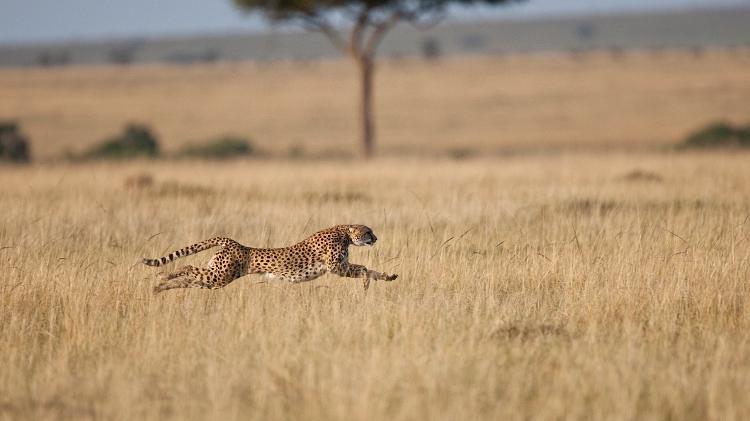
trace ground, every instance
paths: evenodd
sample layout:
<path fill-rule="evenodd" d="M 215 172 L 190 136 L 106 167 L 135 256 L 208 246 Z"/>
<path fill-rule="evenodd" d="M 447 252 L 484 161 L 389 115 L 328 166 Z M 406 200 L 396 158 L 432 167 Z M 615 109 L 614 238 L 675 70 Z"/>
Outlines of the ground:
<path fill-rule="evenodd" d="M 609 417 L 616 418 L 736 419 L 749 417 L 750 319 L 747 304 L 750 274 L 749 168 L 745 154 L 575 154 L 461 161 L 395 159 L 364 164 L 239 161 L 231 164 L 142 162 L 122 165 L 50 166 L 2 170 L 0 205 L 4 212 L 0 243 L 5 270 L 0 288 L 0 360 L 0 413 L 9 418 L 282 419 L 405 419 Z M 249 276 L 220 291 L 186 290 L 151 296 L 155 270 L 137 263 L 142 255 L 156 255 L 213 235 L 226 235 L 253 246 L 287 245 L 322 227 L 348 222 L 371 224 L 379 238 L 377 247 L 352 249 L 351 260 L 402 275 L 393 283 L 375 283 L 365 295 L 356 281 L 330 276 L 297 287 Z M 154 176 L 154 186 L 125 188 L 122 180 L 147 170 Z M 182 260 L 200 264 L 209 256 L 197 255 Z"/>

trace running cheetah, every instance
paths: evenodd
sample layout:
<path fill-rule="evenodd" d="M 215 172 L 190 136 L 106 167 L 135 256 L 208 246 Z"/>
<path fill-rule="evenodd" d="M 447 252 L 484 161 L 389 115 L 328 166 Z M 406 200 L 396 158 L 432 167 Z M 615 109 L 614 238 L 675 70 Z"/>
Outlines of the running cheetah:
<path fill-rule="evenodd" d="M 361 246 L 366 245 L 373 246 L 377 238 L 369 227 L 362 225 L 338 225 L 318 232 L 306 239 L 290 247 L 269 249 L 263 249 L 247 247 L 229 238 L 217 237 L 183 248 L 158 259 L 142 259 L 143 264 L 159 267 L 177 258 L 197 253 L 216 246 L 222 246 L 221 250 L 210 259 L 207 268 L 199 268 L 187 265 L 179 268 L 174 272 L 160 274 L 161 283 L 153 289 L 154 294 L 174 288 L 197 288 L 218 289 L 247 274 L 265 274 L 269 276 L 294 283 L 310 281 L 328 272 L 344 277 L 363 278 L 363 286 L 366 291 L 369 287 L 370 280 L 394 281 L 398 275 L 381 273 L 356 264 L 348 263 L 348 249 L 350 245 Z"/>

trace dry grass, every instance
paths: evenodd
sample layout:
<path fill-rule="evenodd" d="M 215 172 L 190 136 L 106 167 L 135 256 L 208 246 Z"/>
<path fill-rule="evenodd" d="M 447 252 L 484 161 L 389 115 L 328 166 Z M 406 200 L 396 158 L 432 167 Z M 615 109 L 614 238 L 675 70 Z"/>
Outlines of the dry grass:
<path fill-rule="evenodd" d="M 390 157 L 376 162 L 145 162 L 0 168 L 0 419 L 582 419 L 750 419 L 750 314 L 746 297 L 750 296 L 750 155 L 734 152 L 699 155 L 571 153 L 455 161 Z M 749 57 L 713 51 L 698 59 L 683 53 L 629 54 L 618 60 L 602 55 L 449 59 L 435 65 L 412 61 L 384 64 L 378 77 L 379 138 L 387 155 L 415 149 L 429 154 L 581 146 L 605 148 L 662 145 L 711 119 L 745 120 L 750 88 Z M 169 149 L 227 132 L 251 135 L 262 149 L 282 152 L 298 143 L 314 151 L 354 149 L 354 71 L 348 62 L 330 62 L 300 66 L 233 64 L 185 68 L 157 67 L 0 71 L 0 117 L 18 117 L 32 137 L 35 155 L 50 159 L 68 149 L 79 149 L 116 131 L 129 119 L 153 123 Z M 375 283 L 365 295 L 358 282 L 330 276 L 295 287 L 248 276 L 219 291 L 185 290 L 151 296 L 155 271 L 136 262 L 218 234 L 255 246 L 285 246 L 323 227 L 349 222 L 372 225 L 380 240 L 375 248 L 352 249 L 352 261 L 401 276 L 395 283 Z M 209 252 L 179 261 L 202 265 Z"/>
<path fill-rule="evenodd" d="M 577 57 L 559 55 L 459 58 L 443 60 L 437 64 L 406 60 L 381 64 L 377 80 L 377 119 L 382 153 L 395 154 L 410 150 L 441 152 L 457 147 L 487 152 L 577 146 L 615 147 L 652 146 L 675 142 L 691 130 L 719 117 L 745 124 L 750 87 L 750 53 L 741 50 L 737 53 L 715 51 L 697 58 L 687 52 L 629 53 L 617 59 L 599 53 Z M 277 65 L 225 64 L 189 67 L 156 66 L 125 68 L 104 67 L 45 70 L 0 70 L 0 118 L 19 118 L 31 136 L 35 156 L 49 159 L 69 150 L 77 150 L 119 132 L 126 121 L 136 120 L 152 124 L 169 151 L 191 141 L 201 141 L 227 132 L 252 137 L 260 147 L 280 154 L 300 144 L 312 152 L 332 150 L 356 152 L 356 76 L 354 66 L 346 61 Z"/>
<path fill-rule="evenodd" d="M 750 268 L 750 168 L 747 155 L 574 155 L 462 161 L 392 160 L 370 163 L 266 163 L 252 161 L 218 165 L 183 162 L 71 167 L 61 166 L 0 169 L 0 256 L 2 264 L 0 302 L 0 418 L 7 419 L 561 419 L 748 419 L 750 415 L 750 314 L 748 307 Z M 154 270 L 134 262 L 216 234 L 228 235 L 252 246 L 286 245 L 322 227 L 349 221 L 370 224 L 381 239 L 376 247 L 353 249 L 351 260 L 401 275 L 395 283 L 375 283 L 365 296 L 358 282 L 330 276 L 299 286 L 260 282 L 249 276 L 220 291 L 182 290 L 151 297 Z M 151 172 L 153 184 L 125 187 L 126 178 Z M 659 181 L 624 177 L 636 170 L 660 176 Z M 207 253 L 180 262 L 204 262 Z"/>

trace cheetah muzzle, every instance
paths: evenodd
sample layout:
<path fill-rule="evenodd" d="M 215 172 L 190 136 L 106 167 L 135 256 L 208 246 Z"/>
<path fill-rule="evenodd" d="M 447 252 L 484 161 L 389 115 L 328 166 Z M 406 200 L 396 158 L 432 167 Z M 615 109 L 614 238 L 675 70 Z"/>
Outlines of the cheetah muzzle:
<path fill-rule="evenodd" d="M 369 227 L 362 225 L 338 225 L 318 232 L 298 243 L 288 247 L 264 249 L 248 247 L 228 238 L 218 237 L 188 246 L 157 259 L 142 259 L 143 264 L 158 267 L 164 265 L 178 258 L 201 252 L 214 247 L 221 246 L 220 250 L 211 258 L 206 268 L 199 268 L 192 266 L 183 266 L 170 273 L 161 273 L 157 276 L 162 281 L 152 290 L 156 293 L 176 288 L 197 288 L 218 289 L 247 274 L 263 274 L 293 283 L 299 283 L 313 280 L 328 272 L 344 277 L 362 279 L 364 291 L 368 289 L 371 280 L 394 281 L 399 275 L 383 273 L 368 269 L 364 266 L 347 262 L 349 245 L 360 246 L 373 246 L 378 239 Z"/>

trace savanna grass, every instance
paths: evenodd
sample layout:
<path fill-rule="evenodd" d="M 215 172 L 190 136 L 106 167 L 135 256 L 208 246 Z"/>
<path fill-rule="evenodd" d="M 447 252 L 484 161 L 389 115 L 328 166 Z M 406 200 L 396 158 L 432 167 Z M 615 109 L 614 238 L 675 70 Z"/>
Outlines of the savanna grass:
<path fill-rule="evenodd" d="M 747 419 L 750 415 L 750 320 L 747 309 L 750 274 L 750 169 L 747 155 L 573 155 L 487 160 L 391 160 L 362 163 L 237 161 L 222 165 L 184 161 L 0 168 L 0 279 L 0 419 L 394 419 Z M 331 276 L 294 286 L 248 276 L 219 291 L 182 290 L 151 296 L 155 271 L 136 262 L 212 236 L 226 235 L 253 246 L 286 246 L 323 227 L 348 222 L 372 225 L 380 240 L 375 248 L 353 248 L 350 260 L 401 275 L 394 283 L 375 283 L 365 295 L 359 282 Z M 154 182 L 125 188 L 127 177 L 149 172 Z M 205 252 L 177 263 L 203 264 L 210 255 Z M 659 175 L 648 180 L 626 176 L 635 171 Z"/>

